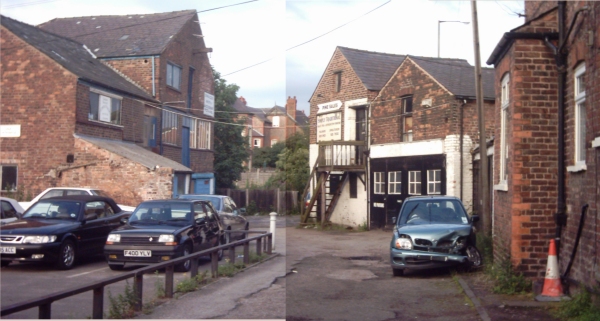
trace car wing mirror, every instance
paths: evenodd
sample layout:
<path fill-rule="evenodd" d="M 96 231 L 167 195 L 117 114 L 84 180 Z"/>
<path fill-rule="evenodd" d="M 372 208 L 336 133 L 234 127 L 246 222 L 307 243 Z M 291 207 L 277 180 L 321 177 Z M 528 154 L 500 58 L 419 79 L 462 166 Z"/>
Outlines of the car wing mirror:
<path fill-rule="evenodd" d="M 480 219 L 479 215 L 474 214 L 474 215 L 471 216 L 471 219 L 472 223 L 477 223 Z"/>
<path fill-rule="evenodd" d="M 122 223 L 123 225 L 128 223 L 128 217 L 125 217 L 121 219 L 120 221 L 121 225 Z"/>

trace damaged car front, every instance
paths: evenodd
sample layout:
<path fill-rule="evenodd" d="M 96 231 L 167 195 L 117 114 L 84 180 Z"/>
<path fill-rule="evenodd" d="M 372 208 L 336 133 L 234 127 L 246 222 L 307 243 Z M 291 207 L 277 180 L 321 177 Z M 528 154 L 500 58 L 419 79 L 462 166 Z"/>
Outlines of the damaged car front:
<path fill-rule="evenodd" d="M 390 260 L 394 276 L 402 276 L 405 269 L 417 270 L 443 267 L 462 264 L 476 268 L 482 264 L 481 254 L 476 247 L 476 239 L 473 225 L 478 219 L 478 215 L 468 216 L 460 199 L 449 196 L 421 196 L 407 198 L 401 208 L 398 216 L 395 220 L 394 231 L 390 246 Z"/>

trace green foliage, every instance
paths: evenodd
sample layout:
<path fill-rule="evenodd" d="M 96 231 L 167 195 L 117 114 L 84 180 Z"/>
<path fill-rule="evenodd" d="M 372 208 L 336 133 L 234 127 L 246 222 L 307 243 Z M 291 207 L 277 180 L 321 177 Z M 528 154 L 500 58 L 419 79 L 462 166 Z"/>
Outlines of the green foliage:
<path fill-rule="evenodd" d="M 226 259 L 226 264 L 218 266 L 218 276 L 228 277 L 232 277 L 234 275 L 239 271 L 245 268 L 245 264 L 241 263 L 235 263 L 235 264 L 230 262 L 229 259 Z"/>
<path fill-rule="evenodd" d="M 269 179 L 265 186 L 271 188 L 277 188 L 282 186 L 287 190 L 303 191 L 310 175 L 309 164 L 309 142 L 306 134 L 299 132 L 289 137 L 285 142 L 285 147 L 278 156 L 276 163 L 277 173 Z"/>
<path fill-rule="evenodd" d="M 358 227 L 358 231 L 363 232 L 365 232 L 369 230 L 367 221 L 365 221 L 360 225 Z"/>
<path fill-rule="evenodd" d="M 27 201 L 32 200 L 33 196 L 30 189 L 25 186 L 18 186 L 16 189 L 7 185 L 4 189 L 4 190 L 8 191 L 2 196 L 14 199 L 20 202 L 23 201 Z"/>
<path fill-rule="evenodd" d="M 491 236 L 484 236 L 481 234 L 477 234 L 477 241 L 476 239 L 477 244 L 476 245 L 482 254 L 483 262 L 493 262 L 493 241 Z"/>
<path fill-rule="evenodd" d="M 155 288 L 157 297 L 160 298 L 164 298 L 166 295 L 165 287 L 164 286 L 164 282 L 160 282 L 162 281 L 160 279 L 156 279 L 155 284 Z M 159 271 L 157 270 L 154 272 L 155 276 L 157 276 L 158 278 Z"/>
<path fill-rule="evenodd" d="M 487 271 L 494 281 L 495 283 L 493 290 L 494 293 L 507 294 L 515 294 L 531 292 L 532 288 L 532 283 L 522 273 L 514 271 L 511 261 L 507 259 L 497 264 L 493 264 Z"/>
<path fill-rule="evenodd" d="M 198 288 L 198 284 L 195 278 L 185 278 L 177 283 L 175 291 L 179 293 L 185 293 L 194 291 Z"/>
<path fill-rule="evenodd" d="M 216 120 L 214 128 L 215 135 L 214 140 L 214 167 L 216 183 L 216 188 L 232 188 L 235 186 L 234 182 L 239 180 L 244 169 L 243 162 L 247 162 L 249 155 L 249 149 L 248 142 L 242 135 L 244 120 L 234 121 L 233 116 L 235 111 L 232 106 L 235 102 L 237 93 L 239 86 L 232 84 L 227 84 L 226 80 L 222 79 L 220 73 L 213 69 L 213 73 L 215 81 L 215 116 Z"/>
<path fill-rule="evenodd" d="M 246 207 L 246 213 L 249 215 L 253 215 L 259 212 L 258 206 L 254 200 L 251 200 L 249 204 Z"/>
<path fill-rule="evenodd" d="M 271 168 L 275 168 L 278 157 L 285 147 L 286 146 L 284 142 L 279 142 L 269 147 L 254 148 L 252 151 L 252 157 L 253 167 L 256 168 L 265 166 Z"/>
<path fill-rule="evenodd" d="M 563 301 L 554 315 L 562 320 L 575 321 L 587 321 L 600 320 L 600 308 L 593 305 L 591 294 L 584 287 L 581 292 L 576 295 L 569 301 Z"/>
<path fill-rule="evenodd" d="M 263 253 L 260 255 L 256 254 L 255 252 L 251 252 L 249 258 L 250 264 L 259 262 L 265 259 L 268 255 L 264 253 Z"/>
<path fill-rule="evenodd" d="M 111 295 L 110 289 L 108 294 L 109 302 L 109 313 L 108 317 L 111 319 L 117 319 L 132 318 L 135 314 L 134 308 L 138 301 L 137 297 L 135 292 L 129 284 L 127 280 L 126 283 L 125 290 L 123 294 L 119 294 L 116 298 Z"/>

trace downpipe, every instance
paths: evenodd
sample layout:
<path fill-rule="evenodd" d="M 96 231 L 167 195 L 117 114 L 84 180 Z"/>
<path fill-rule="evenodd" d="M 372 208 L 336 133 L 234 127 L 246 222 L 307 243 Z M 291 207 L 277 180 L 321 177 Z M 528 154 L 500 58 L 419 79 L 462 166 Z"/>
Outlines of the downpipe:
<path fill-rule="evenodd" d="M 585 204 L 582 208 L 581 216 L 575 241 L 574 245 L 569 262 L 565 271 L 562 275 L 560 279 L 565 280 L 568 275 L 570 271 L 577 251 L 581 236 L 586 214 L 589 207 L 589 204 Z"/>

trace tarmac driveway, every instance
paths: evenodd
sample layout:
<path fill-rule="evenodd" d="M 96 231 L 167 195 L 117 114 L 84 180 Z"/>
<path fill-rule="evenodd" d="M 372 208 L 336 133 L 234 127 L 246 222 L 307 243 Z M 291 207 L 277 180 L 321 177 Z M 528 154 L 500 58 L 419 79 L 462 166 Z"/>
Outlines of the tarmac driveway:
<path fill-rule="evenodd" d="M 289 273 L 286 278 L 286 317 L 287 321 L 311 320 L 480 320 L 479 315 L 457 281 L 452 277 L 451 270 L 447 269 L 408 273 L 403 277 L 393 277 L 389 261 L 389 244 L 392 232 L 382 231 L 357 232 L 335 231 L 319 231 L 314 229 L 296 228 L 288 228 L 286 232 L 287 266 Z"/>

